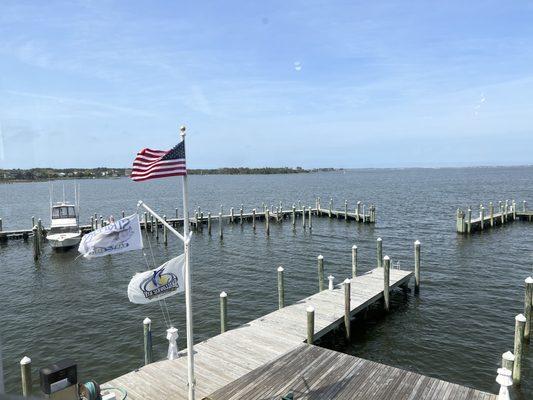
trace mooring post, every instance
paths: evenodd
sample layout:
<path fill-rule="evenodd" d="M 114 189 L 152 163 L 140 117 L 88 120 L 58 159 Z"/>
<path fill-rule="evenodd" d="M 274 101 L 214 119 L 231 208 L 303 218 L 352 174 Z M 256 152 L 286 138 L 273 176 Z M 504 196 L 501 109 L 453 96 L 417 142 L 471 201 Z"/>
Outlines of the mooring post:
<path fill-rule="evenodd" d="M 156 239 L 158 242 L 159 238 L 159 222 L 156 218 L 154 222 L 155 224 L 155 229 Z M 196 224 L 198 230 L 198 215 L 196 218 Z"/>
<path fill-rule="evenodd" d="M 98 229 L 98 217 L 96 213 L 94 215 L 95 225 L 95 229 Z"/>
<path fill-rule="evenodd" d="M 415 293 L 418 293 L 420 288 L 420 256 L 421 244 L 419 240 L 414 241 L 415 262 Z"/>
<path fill-rule="evenodd" d="M 329 204 L 329 208 L 328 215 L 330 219 L 332 217 L 332 214 L 333 200 L 334 199 L 330 198 Z"/>
<path fill-rule="evenodd" d="M 513 220 L 516 220 L 516 203 L 514 199 L 512 201 L 512 210 Z"/>
<path fill-rule="evenodd" d="M 505 221 L 505 219 L 503 207 L 504 207 L 502 203 L 502 201 L 499 201 L 500 216 L 501 224 L 503 225 Z"/>
<path fill-rule="evenodd" d="M 513 371 L 513 366 L 515 358 L 512 352 L 508 351 L 502 354 L 502 368 L 508 369 L 509 371 Z"/>
<path fill-rule="evenodd" d="M 352 247 L 352 278 L 355 278 L 357 274 L 357 247 L 358 246 L 354 245 Z"/>
<path fill-rule="evenodd" d="M 91 220 L 91 230 L 92 232 L 95 228 L 94 227 L 94 219 L 91 215 L 90 222 Z M 34 217 L 32 217 L 32 222 L 34 221 Z"/>
<path fill-rule="evenodd" d="M 351 312 L 351 282 L 349 278 L 345 279 L 343 284 L 344 286 L 344 303 L 345 307 L 344 312 L 344 322 L 346 335 L 346 339 L 349 341 L 351 338 L 350 314 Z"/>
<path fill-rule="evenodd" d="M 143 321 L 143 326 L 144 348 L 144 364 L 147 365 L 152 363 L 152 339 L 151 322 L 152 322 L 150 318 L 146 317 Z"/>
<path fill-rule="evenodd" d="M 469 207 L 467 211 L 467 233 L 471 233 L 471 227 L 472 215 L 472 211 L 470 207 Z"/>
<path fill-rule="evenodd" d="M 243 204 L 241 204 L 240 211 L 240 225 L 243 225 Z"/>
<path fill-rule="evenodd" d="M 368 222 L 366 220 L 365 204 L 363 204 L 362 207 L 362 222 L 364 223 Z"/>
<path fill-rule="evenodd" d="M 211 235 L 212 225 L 211 212 L 208 212 L 207 219 L 208 236 L 209 235 Z"/>
<path fill-rule="evenodd" d="M 295 229 L 296 223 L 296 209 L 295 204 L 293 204 L 292 209 L 292 223 L 293 229 Z"/>
<path fill-rule="evenodd" d="M 277 270 L 278 282 L 278 306 L 281 310 L 284 306 L 284 298 L 285 300 L 284 291 L 284 268 L 280 265 Z"/>
<path fill-rule="evenodd" d="M 31 227 L 33 228 L 35 225 L 35 218 L 33 215 L 31 218 Z M 91 219 L 92 221 L 92 218 Z"/>
<path fill-rule="evenodd" d="M 199 215 L 200 217 L 200 223 L 199 225 L 201 230 L 203 231 L 203 227 L 204 215 L 203 210 L 202 213 L 201 211 Z"/>
<path fill-rule="evenodd" d="M 483 230 L 484 228 L 484 227 L 485 209 L 483 205 L 480 205 L 480 229 Z"/>
<path fill-rule="evenodd" d="M 43 235 L 43 228 L 42 221 L 39 217 L 37 224 L 38 229 L 39 247 L 39 251 L 43 252 L 42 251 Z"/>
<path fill-rule="evenodd" d="M 252 211 L 252 226 L 254 232 L 256 229 L 256 210 L 255 207 Z"/>
<path fill-rule="evenodd" d="M 328 280 L 328 290 L 333 290 L 334 288 L 334 277 L 333 275 L 329 275 L 327 278 Z"/>
<path fill-rule="evenodd" d="M 314 315 L 315 311 L 313 307 L 309 306 L 307 309 L 307 343 L 309 344 L 313 344 L 314 340 Z"/>
<path fill-rule="evenodd" d="M 309 207 L 308 212 L 308 223 L 309 229 L 311 232 L 312 228 L 312 211 L 311 207 Z"/>
<path fill-rule="evenodd" d="M 464 233 L 465 231 L 465 215 L 463 211 L 458 208 L 456 212 L 456 228 L 457 232 Z"/>
<path fill-rule="evenodd" d="M 302 226 L 305 231 L 306 225 L 306 218 L 305 211 L 306 213 L 306 208 L 307 207 L 303 206 L 302 211 Z"/>
<path fill-rule="evenodd" d="M 493 202 L 489 202 L 489 208 L 490 222 L 490 226 L 493 227 L 494 225 L 494 207 Z"/>
<path fill-rule="evenodd" d="M 226 332 L 227 328 L 227 293 L 224 291 L 220 293 L 220 325 L 221 333 L 222 333 Z"/>
<path fill-rule="evenodd" d="M 377 263 L 377 267 L 380 268 L 382 267 L 383 252 L 382 251 L 382 238 L 380 237 L 378 237 L 376 243 L 376 247 Z"/>
<path fill-rule="evenodd" d="M 301 210 L 301 202 L 299 199 L 297 203 L 298 203 L 298 210 Z"/>
<path fill-rule="evenodd" d="M 505 206 L 504 204 L 505 214 L 505 219 L 504 219 L 506 223 L 508 221 L 509 205 L 509 200 L 505 200 Z"/>
<path fill-rule="evenodd" d="M 523 199 L 522 206 L 523 212 L 526 212 L 527 206 L 527 202 L 524 200 Z"/>
<path fill-rule="evenodd" d="M 324 258 L 321 254 L 317 257 L 318 265 L 318 280 L 319 292 L 320 292 L 324 290 Z"/>
<path fill-rule="evenodd" d="M 20 361 L 21 378 L 22 386 L 22 395 L 25 397 L 30 397 L 32 392 L 32 388 L 31 365 L 31 359 L 25 355 Z"/>
<path fill-rule="evenodd" d="M 345 222 L 348 222 L 348 202 L 345 198 L 344 207 L 344 214 Z"/>
<path fill-rule="evenodd" d="M 265 227 L 266 235 L 269 236 L 270 232 L 270 220 L 269 222 L 270 217 L 268 207 L 265 211 Z"/>
<path fill-rule="evenodd" d="M 166 226 L 164 224 L 163 226 L 163 242 L 166 247 L 168 243 L 168 231 Z M 163 217 L 163 219 L 166 223 L 167 222 L 167 218 L 165 214 Z"/>
<path fill-rule="evenodd" d="M 125 216 L 125 210 L 122 210 L 121 215 L 122 213 L 122 218 L 126 217 Z"/>
<path fill-rule="evenodd" d="M 34 226 L 32 230 L 33 234 L 33 255 L 34 261 L 37 261 L 39 259 L 39 255 L 40 255 L 37 228 L 37 226 Z"/>
<path fill-rule="evenodd" d="M 520 385 L 521 377 L 521 364 L 523 347 L 524 337 L 524 332 L 526 321 L 524 314 L 520 314 L 515 317 L 515 328 L 514 351 L 514 355 L 515 359 L 513 367 L 513 383 L 516 385 Z"/>
<path fill-rule="evenodd" d="M 359 222 L 360 220 L 361 205 L 361 201 L 357 201 L 356 208 L 356 221 Z"/>
<path fill-rule="evenodd" d="M 178 208 L 175 208 L 175 217 L 177 221 L 179 217 L 178 211 Z"/>
<path fill-rule="evenodd" d="M 317 199 L 317 216 L 321 216 L 322 215 L 321 206 L 321 199 L 319 196 Z"/>
<path fill-rule="evenodd" d="M 500 368 L 497 370 L 498 376 L 497 374 L 496 382 L 500 385 L 500 389 L 497 398 L 499 400 L 510 400 L 510 396 L 508 387 L 512 386 L 513 382 L 511 377 L 512 373 L 511 371 L 505 368 Z"/>
<path fill-rule="evenodd" d="M 531 276 L 525 279 L 525 295 L 524 314 L 526 321 L 524 331 L 524 338 L 525 342 L 530 342 L 531 323 L 532 315 L 533 288 L 533 278 Z"/>
<path fill-rule="evenodd" d="M 383 259 L 384 279 L 384 308 L 386 312 L 388 312 L 390 308 L 390 286 L 389 288 L 390 280 L 390 260 L 389 256 L 386 255 Z"/>
<path fill-rule="evenodd" d="M 219 235 L 220 239 L 223 239 L 223 216 L 221 211 L 219 214 Z"/>
<path fill-rule="evenodd" d="M 233 223 L 234 221 L 234 209 L 232 206 L 230 209 L 230 222 Z"/>

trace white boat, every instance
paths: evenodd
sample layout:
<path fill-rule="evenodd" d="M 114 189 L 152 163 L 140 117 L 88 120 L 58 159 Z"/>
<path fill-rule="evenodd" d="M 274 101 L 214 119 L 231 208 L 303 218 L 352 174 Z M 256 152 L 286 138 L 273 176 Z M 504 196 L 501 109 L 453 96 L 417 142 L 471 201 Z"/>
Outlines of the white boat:
<path fill-rule="evenodd" d="M 78 245 L 81 239 L 82 233 L 79 227 L 75 205 L 62 202 L 53 205 L 51 210 L 52 214 L 50 229 L 47 235 L 47 239 L 53 249 L 64 249 Z"/>
<path fill-rule="evenodd" d="M 57 250 L 70 248 L 78 245 L 81 240 L 82 233 L 79 227 L 79 219 L 78 212 L 79 208 L 78 201 L 78 190 L 76 190 L 76 205 L 65 202 L 65 201 L 53 204 L 51 199 L 51 225 L 46 237 L 52 248 Z"/>

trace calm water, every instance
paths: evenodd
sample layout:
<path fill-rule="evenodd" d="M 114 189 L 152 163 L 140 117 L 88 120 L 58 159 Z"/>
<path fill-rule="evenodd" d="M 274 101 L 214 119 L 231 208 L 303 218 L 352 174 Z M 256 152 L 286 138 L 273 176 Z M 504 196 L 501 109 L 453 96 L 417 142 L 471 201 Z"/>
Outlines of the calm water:
<path fill-rule="evenodd" d="M 217 334 L 219 327 L 218 294 L 224 289 L 229 295 L 229 326 L 237 326 L 277 308 L 276 269 L 280 264 L 286 268 L 286 299 L 290 303 L 316 292 L 316 255 L 324 254 L 327 274 L 332 273 L 339 281 L 350 274 L 350 248 L 357 243 L 362 271 L 375 266 L 375 238 L 383 237 L 384 251 L 404 268 L 412 269 L 412 242 L 418 238 L 422 243 L 422 290 L 419 298 L 398 296 L 392 313 L 364 326 L 347 352 L 370 359 L 485 390 L 498 391 L 494 381 L 502 353 L 513 348 L 514 316 L 523 310 L 524 279 L 532 272 L 532 224 L 518 222 L 470 237 L 455 234 L 455 208 L 506 199 L 527 200 L 533 205 L 533 168 L 515 168 L 370 170 L 336 173 L 266 176 L 190 176 L 191 209 L 194 205 L 218 213 L 220 205 L 251 208 L 283 201 L 285 209 L 298 200 L 313 205 L 315 197 L 332 198 L 339 209 L 346 197 L 352 207 L 357 200 L 377 205 L 378 224 L 373 226 L 314 218 L 312 234 L 299 228 L 293 233 L 290 223 L 272 224 L 270 238 L 266 238 L 261 224 L 254 235 L 250 224 L 226 226 L 224 242 L 206 232 L 195 234 L 192 247 L 195 342 Z M 47 245 L 42 261 L 33 263 L 31 245 L 18 240 L 0 246 L 1 317 L 2 352 L 8 392 L 19 392 L 19 359 L 28 354 L 37 368 L 67 356 L 77 360 L 81 379 L 92 378 L 102 382 L 140 366 L 142 362 L 142 320 L 148 315 L 153 321 L 156 355 L 162 358 L 166 355 L 165 324 L 158 304 L 140 306 L 129 303 L 125 292 L 131 275 L 147 267 L 140 251 L 89 261 L 76 257 L 76 252 L 52 253 Z M 125 179 L 81 181 L 83 222 L 93 213 L 119 215 L 120 211 L 135 212 L 137 200 L 142 199 L 157 210 L 172 216 L 181 194 L 177 180 L 170 179 L 138 184 Z M 32 214 L 48 223 L 48 183 L 0 185 L 0 212 L 5 229 L 30 227 Z M 168 301 L 173 322 L 180 330 L 179 348 L 185 347 L 184 297 L 179 294 Z M 525 348 L 523 398 L 533 396 L 533 350 Z M 158 264 L 182 251 L 177 242 L 171 241 L 167 247 L 153 243 Z"/>

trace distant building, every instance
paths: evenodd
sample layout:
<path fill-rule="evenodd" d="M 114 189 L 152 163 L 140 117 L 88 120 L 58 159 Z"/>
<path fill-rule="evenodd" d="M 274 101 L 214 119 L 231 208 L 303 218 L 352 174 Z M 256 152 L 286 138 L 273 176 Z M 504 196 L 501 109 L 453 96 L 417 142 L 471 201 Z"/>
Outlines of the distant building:
<path fill-rule="evenodd" d="M 124 176 L 128 177 L 131 176 L 132 170 L 133 169 L 125 169 L 124 172 Z"/>

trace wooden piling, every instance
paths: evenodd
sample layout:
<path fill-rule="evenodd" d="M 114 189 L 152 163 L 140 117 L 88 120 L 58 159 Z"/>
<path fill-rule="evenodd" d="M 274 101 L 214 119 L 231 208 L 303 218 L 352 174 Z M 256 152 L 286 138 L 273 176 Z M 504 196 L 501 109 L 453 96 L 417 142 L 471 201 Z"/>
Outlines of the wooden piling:
<path fill-rule="evenodd" d="M 294 204 L 293 203 L 292 210 L 292 223 L 293 229 L 295 229 L 296 223 L 296 208 Z"/>
<path fill-rule="evenodd" d="M 317 258 L 318 272 L 318 282 L 319 292 L 323 291 L 324 289 L 324 257 L 320 254 Z"/>
<path fill-rule="evenodd" d="M 256 211 L 255 207 L 252 211 L 252 227 L 255 232 L 256 229 Z"/>
<path fill-rule="evenodd" d="M 415 262 L 415 293 L 418 293 L 420 288 L 420 256 L 421 244 L 419 240 L 414 241 Z"/>
<path fill-rule="evenodd" d="M 490 222 L 490 226 L 493 227 L 494 225 L 494 207 L 493 202 L 489 202 L 489 210 Z"/>
<path fill-rule="evenodd" d="M 94 224 L 94 219 L 91 215 L 90 222 L 91 220 L 91 231 L 93 231 L 95 229 Z M 32 223 L 33 221 L 33 216 L 32 218 Z"/>
<path fill-rule="evenodd" d="M 502 354 L 502 368 L 504 368 L 510 371 L 513 371 L 513 367 L 515 358 L 512 352 L 508 351 Z"/>
<path fill-rule="evenodd" d="M 208 212 L 207 219 L 207 223 L 208 235 L 211 235 L 212 223 L 211 216 L 211 212 Z"/>
<path fill-rule="evenodd" d="M 243 223 L 243 206 L 241 203 L 240 212 L 240 224 L 242 227 Z"/>
<path fill-rule="evenodd" d="M 520 385 L 521 379 L 521 366 L 522 356 L 524 337 L 524 332 L 526 320 L 525 316 L 522 314 L 520 314 L 515 317 L 515 328 L 514 351 L 514 355 L 515 359 L 513 367 L 513 384 Z"/>
<path fill-rule="evenodd" d="M 303 206 L 302 211 L 302 226 L 305 231 L 306 225 L 306 218 L 305 211 L 306 213 L 306 208 L 307 207 Z"/>
<path fill-rule="evenodd" d="M 531 276 L 525 279 L 525 295 L 524 314 L 526 321 L 524 331 L 524 339 L 526 343 L 530 342 L 531 323 L 532 315 L 533 287 L 533 278 Z"/>
<path fill-rule="evenodd" d="M 223 239 L 223 216 L 221 211 L 219 214 L 219 235 L 220 239 Z"/>
<path fill-rule="evenodd" d="M 95 227 L 95 229 L 98 229 L 98 217 L 96 213 L 94 213 Z"/>
<path fill-rule="evenodd" d="M 34 261 L 37 261 L 39 258 L 40 253 L 39 250 L 38 235 L 37 230 L 37 226 L 34 226 L 32 230 L 33 234 L 33 255 Z"/>
<path fill-rule="evenodd" d="M 378 237 L 376 241 L 376 249 L 377 263 L 377 267 L 380 268 L 382 267 L 383 252 L 382 249 L 382 238 L 380 237 Z"/>
<path fill-rule="evenodd" d="M 178 208 L 175 208 L 175 218 L 177 221 L 178 217 L 179 219 Z"/>
<path fill-rule="evenodd" d="M 298 203 L 298 210 L 301 210 L 301 202 L 299 199 L 297 203 Z"/>
<path fill-rule="evenodd" d="M 513 220 L 516 220 L 516 203 L 514 199 L 512 201 L 512 212 Z"/>
<path fill-rule="evenodd" d="M 37 222 L 38 233 L 39 245 L 39 252 L 42 252 L 42 246 L 44 237 L 43 234 L 43 227 L 42 220 L 39 218 Z"/>
<path fill-rule="evenodd" d="M 227 293 L 223 291 L 223 292 L 220 293 L 220 325 L 221 333 L 222 333 L 226 332 L 227 328 Z"/>
<path fill-rule="evenodd" d="M 21 377 L 22 389 L 22 395 L 25 397 L 30 397 L 32 393 L 32 388 L 31 365 L 31 359 L 25 355 L 20 362 Z"/>
<path fill-rule="evenodd" d="M 332 216 L 333 200 L 334 199 L 330 198 L 329 205 L 328 215 L 330 219 Z"/>
<path fill-rule="evenodd" d="M 143 220 L 144 226 L 145 231 L 148 231 L 148 217 L 147 212 L 144 212 L 143 216 Z"/>
<path fill-rule="evenodd" d="M 471 227 L 472 215 L 472 211 L 470 207 L 469 207 L 467 211 L 467 233 L 471 233 Z"/>
<path fill-rule="evenodd" d="M 384 293 L 383 291 L 384 299 L 384 308 L 386 312 L 388 312 L 390 308 L 390 290 L 389 286 L 390 278 L 390 260 L 389 256 L 386 255 L 383 259 L 384 279 Z"/>
<path fill-rule="evenodd" d="M 311 232 L 312 228 L 312 209 L 313 208 L 309 207 L 308 212 L 308 223 L 309 229 Z"/>
<path fill-rule="evenodd" d="M 204 231 L 203 230 L 204 214 L 202 210 L 199 215 L 200 219 L 199 224 L 200 230 Z"/>
<path fill-rule="evenodd" d="M 159 222 L 158 220 L 154 218 L 155 227 L 155 231 L 156 241 L 160 240 L 159 239 Z M 198 220 L 198 218 L 195 219 Z"/>
<path fill-rule="evenodd" d="M 345 198 L 344 205 L 344 216 L 345 222 L 348 222 L 348 202 Z"/>
<path fill-rule="evenodd" d="M 232 206 L 230 209 L 230 222 L 233 223 L 234 223 L 234 209 Z"/>
<path fill-rule="evenodd" d="M 269 236 L 270 232 L 270 214 L 268 209 L 266 209 L 265 212 L 265 227 L 266 235 Z"/>
<path fill-rule="evenodd" d="M 309 306 L 306 311 L 307 311 L 307 343 L 309 344 L 313 344 L 314 342 L 314 323 L 315 317 L 314 315 L 315 311 L 313 307 Z"/>
<path fill-rule="evenodd" d="M 484 223 L 485 213 L 485 209 L 483 205 L 481 205 L 480 208 L 480 229 L 483 230 L 484 230 Z"/>
<path fill-rule="evenodd" d="M 122 218 L 125 218 L 125 210 L 122 210 L 121 215 L 122 213 Z"/>
<path fill-rule="evenodd" d="M 165 246 L 168 244 L 168 231 L 166 226 L 164 224 L 163 227 L 163 242 Z M 167 222 L 167 218 L 165 214 L 163 217 L 163 219 L 166 223 Z"/>
<path fill-rule="evenodd" d="M 152 363 L 152 339 L 151 322 L 150 318 L 146 317 L 143 321 L 143 326 L 144 348 L 144 364 L 147 365 Z"/>
<path fill-rule="evenodd" d="M 350 305 L 351 301 L 351 283 L 350 279 L 345 279 L 344 284 L 344 303 L 345 307 L 344 312 L 344 321 L 346 338 L 349 342 L 351 338 L 351 334 L 350 313 L 351 309 Z"/>
<path fill-rule="evenodd" d="M 361 205 L 361 201 L 357 201 L 356 210 L 356 221 L 359 222 L 360 220 Z"/>
<path fill-rule="evenodd" d="M 352 278 L 355 278 L 357 274 L 357 247 L 358 246 L 354 245 L 352 247 Z"/>
<path fill-rule="evenodd" d="M 284 294 L 284 268 L 280 265 L 277 270 L 278 284 L 278 306 L 281 310 L 284 306 L 285 297 Z"/>
<path fill-rule="evenodd" d="M 35 218 L 33 215 L 31 218 L 31 227 L 33 228 L 35 225 Z"/>
<path fill-rule="evenodd" d="M 328 281 L 328 290 L 332 291 L 333 289 L 334 291 L 334 276 L 330 275 L 327 277 Z"/>
<path fill-rule="evenodd" d="M 522 203 L 523 204 L 522 209 L 523 212 L 526 212 L 527 208 L 527 203 L 524 199 Z"/>

